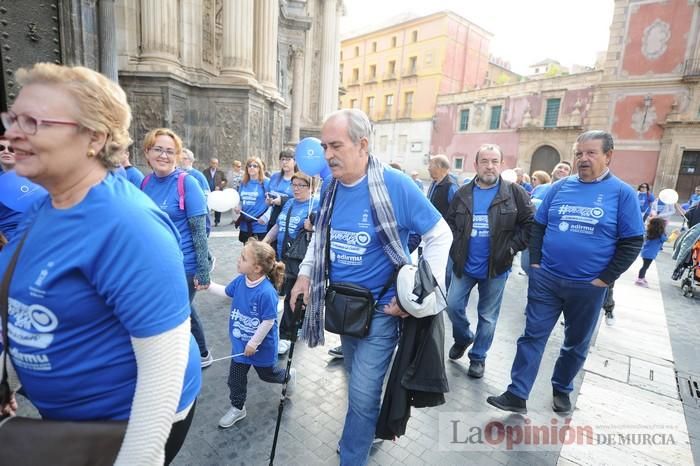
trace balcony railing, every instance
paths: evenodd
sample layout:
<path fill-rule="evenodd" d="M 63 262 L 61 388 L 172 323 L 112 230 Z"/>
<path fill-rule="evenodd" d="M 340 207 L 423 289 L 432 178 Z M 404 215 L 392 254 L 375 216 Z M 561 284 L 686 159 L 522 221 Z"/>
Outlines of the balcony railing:
<path fill-rule="evenodd" d="M 406 77 L 415 76 L 417 73 L 417 68 L 416 66 L 412 66 L 410 67 L 409 67 L 404 71 L 403 76 Z"/>
<path fill-rule="evenodd" d="M 684 80 L 700 80 L 700 59 L 690 59 L 686 60 L 684 64 L 683 75 Z"/>

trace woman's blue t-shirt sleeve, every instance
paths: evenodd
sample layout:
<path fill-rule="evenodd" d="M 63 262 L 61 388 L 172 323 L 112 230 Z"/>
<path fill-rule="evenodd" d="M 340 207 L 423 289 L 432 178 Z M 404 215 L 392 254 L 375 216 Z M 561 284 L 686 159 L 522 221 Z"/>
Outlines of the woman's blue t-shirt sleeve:
<path fill-rule="evenodd" d="M 188 218 L 207 214 L 206 198 L 202 189 L 195 177 L 189 175 L 184 177 L 185 200 L 185 208 Z"/>

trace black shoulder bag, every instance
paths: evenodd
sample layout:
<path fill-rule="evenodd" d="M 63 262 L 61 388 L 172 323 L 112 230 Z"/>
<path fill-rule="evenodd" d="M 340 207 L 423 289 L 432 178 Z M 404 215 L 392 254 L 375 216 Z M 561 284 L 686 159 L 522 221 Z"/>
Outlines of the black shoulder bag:
<path fill-rule="evenodd" d="M 292 280 L 296 280 L 299 270 L 300 265 L 304 258 L 310 242 L 311 235 L 302 227 L 295 239 L 289 239 L 289 227 L 290 219 L 293 207 L 293 202 L 289 202 L 289 206 L 285 223 L 285 231 L 282 248 L 282 260 L 285 265 L 285 278 Z"/>
<path fill-rule="evenodd" d="M 127 425 L 127 421 L 91 421 L 81 422 L 45 420 L 15 416 L 0 419 L 0 443 L 2 450 L 0 457 L 0 466 L 14 466 L 48 464 L 55 466 L 101 466 L 113 465 L 121 447 Z M 9 341 L 8 335 L 9 289 L 11 279 L 21 250 L 30 230 L 26 230 L 11 259 L 3 278 L 0 290 L 0 302 L 2 322 L 2 338 L 4 350 L 2 380 L 0 384 L 0 406 L 8 404 L 12 395 L 9 385 L 7 372 Z"/>

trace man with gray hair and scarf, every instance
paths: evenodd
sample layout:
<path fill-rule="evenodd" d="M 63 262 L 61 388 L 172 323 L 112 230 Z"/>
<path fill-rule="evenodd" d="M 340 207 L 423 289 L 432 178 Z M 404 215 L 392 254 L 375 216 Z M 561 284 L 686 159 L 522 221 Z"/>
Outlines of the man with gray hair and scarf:
<path fill-rule="evenodd" d="M 526 413 L 526 401 L 533 386 L 548 338 L 561 313 L 565 318 L 564 340 L 551 379 L 553 390 L 553 411 L 565 415 L 573 409 L 568 395 L 573 391 L 573 381 L 586 360 L 590 342 L 596 327 L 607 289 L 635 260 L 643 243 L 644 229 L 636 193 L 630 186 L 612 174 L 608 167 L 613 153 L 613 138 L 608 132 L 593 130 L 579 134 L 574 147 L 574 158 L 578 175 L 567 177 L 552 185 L 536 212 L 529 243 L 530 267 L 525 329 L 518 341 L 516 354 L 511 371 L 511 383 L 502 395 L 488 397 L 487 402 L 500 409 L 518 413 Z"/>
<path fill-rule="evenodd" d="M 397 304 L 393 277 L 396 269 L 409 261 L 407 243 L 409 232 L 420 233 L 424 242 L 423 257 L 429 264 L 438 283 L 444 289 L 444 273 L 452 235 L 445 221 L 408 176 L 386 166 L 374 155 L 369 152 L 371 125 L 365 113 L 357 109 L 342 109 L 327 116 L 321 130 L 321 141 L 333 179 L 325 188 L 315 233 L 300 269 L 298 279 L 291 292 L 292 303 L 301 293 L 309 304 L 302 334 L 311 347 L 323 343 L 323 314 L 326 276 L 332 286 L 342 282 L 366 288 L 371 292 L 375 306 L 368 332 L 364 337 L 341 335 L 345 366 L 349 376 L 348 405 L 342 436 L 339 443 L 340 465 L 366 465 L 376 429 L 383 381 L 399 338 L 399 326 L 401 319 L 409 316 Z"/>

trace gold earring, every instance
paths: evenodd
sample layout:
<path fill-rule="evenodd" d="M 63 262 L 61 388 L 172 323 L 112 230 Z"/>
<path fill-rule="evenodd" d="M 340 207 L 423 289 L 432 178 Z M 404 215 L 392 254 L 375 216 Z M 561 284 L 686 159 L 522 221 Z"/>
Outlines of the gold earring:
<path fill-rule="evenodd" d="M 96 152 L 92 149 L 90 149 L 87 154 L 88 158 L 92 158 L 96 156 Z"/>

